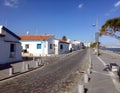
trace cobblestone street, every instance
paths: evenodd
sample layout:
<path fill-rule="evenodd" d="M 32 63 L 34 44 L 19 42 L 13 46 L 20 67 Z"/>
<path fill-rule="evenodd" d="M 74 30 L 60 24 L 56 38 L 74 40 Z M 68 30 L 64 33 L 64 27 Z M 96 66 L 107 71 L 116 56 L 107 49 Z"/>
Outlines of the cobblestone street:
<path fill-rule="evenodd" d="M 31 72 L 20 75 L 21 76 L 14 77 L 8 80 L 2 81 L 0 83 L 0 93 L 60 93 L 61 89 L 65 88 L 63 87 L 69 86 L 69 83 L 67 82 L 74 82 L 72 83 L 79 81 L 78 79 L 75 79 L 77 77 L 75 73 L 81 69 L 84 70 L 85 68 L 85 66 L 83 66 L 83 61 L 85 65 L 88 61 L 88 51 L 87 49 L 85 50 L 79 51 L 73 54 L 74 55 L 66 56 L 64 59 L 58 60 L 57 61 L 50 64 L 42 68 L 38 68 L 38 69 Z M 74 81 L 70 81 L 69 80 L 69 79 L 72 80 Z M 74 80 L 76 80 L 75 82 Z"/>

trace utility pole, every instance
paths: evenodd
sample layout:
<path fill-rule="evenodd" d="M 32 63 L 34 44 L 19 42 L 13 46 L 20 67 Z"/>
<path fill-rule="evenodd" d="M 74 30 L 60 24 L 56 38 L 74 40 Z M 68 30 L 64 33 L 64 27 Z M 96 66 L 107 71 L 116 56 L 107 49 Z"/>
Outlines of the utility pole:
<path fill-rule="evenodd" d="M 98 25 L 98 17 L 96 20 L 96 37 L 95 35 L 96 39 L 97 47 L 96 45 L 97 52 L 97 56 L 99 56 L 99 38 Z"/>
<path fill-rule="evenodd" d="M 97 56 L 99 56 L 99 32 L 97 32 L 95 33 L 96 41 L 95 42 L 97 43 L 96 48 L 97 52 Z"/>
<path fill-rule="evenodd" d="M 100 55 L 99 50 L 99 38 L 98 25 L 98 19 L 97 17 L 96 22 L 93 26 L 97 27 L 96 28 L 95 37 L 95 41 L 97 45 L 96 44 L 97 56 L 99 56 Z"/>

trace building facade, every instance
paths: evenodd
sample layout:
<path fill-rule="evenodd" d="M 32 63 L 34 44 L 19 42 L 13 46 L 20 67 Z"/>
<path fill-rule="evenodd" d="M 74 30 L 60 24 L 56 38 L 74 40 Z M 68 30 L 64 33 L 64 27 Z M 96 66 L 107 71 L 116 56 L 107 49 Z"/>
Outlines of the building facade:
<path fill-rule="evenodd" d="M 59 39 L 55 39 L 54 42 L 54 44 L 55 48 L 54 46 L 55 54 L 64 54 L 69 52 L 69 43 L 65 41 Z"/>
<path fill-rule="evenodd" d="M 22 47 L 23 51 L 25 50 L 27 52 L 31 54 L 31 56 L 48 56 L 55 53 L 54 48 L 54 36 L 52 35 L 23 35 L 25 36 L 20 36 L 21 40 Z"/>
<path fill-rule="evenodd" d="M 20 37 L 18 36 L 14 33 L 5 27 L 4 26 L 0 26 L 0 64 L 3 64 L 12 62 L 21 61 L 22 60 L 21 53 L 22 49 L 20 41 L 19 43 Z"/>
<path fill-rule="evenodd" d="M 75 41 L 77 40 L 73 41 L 72 42 L 72 49 L 73 51 L 80 50 L 82 47 L 83 43 L 79 41 Z"/>

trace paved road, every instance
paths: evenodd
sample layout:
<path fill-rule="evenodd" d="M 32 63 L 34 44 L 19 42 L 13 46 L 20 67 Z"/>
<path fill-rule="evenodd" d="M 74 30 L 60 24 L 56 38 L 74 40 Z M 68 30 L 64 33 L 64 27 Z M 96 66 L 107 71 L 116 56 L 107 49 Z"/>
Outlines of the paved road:
<path fill-rule="evenodd" d="M 56 89 L 54 88 L 59 88 L 55 86 L 62 84 L 62 82 L 63 82 L 72 74 L 70 73 L 74 73 L 77 69 L 80 69 L 80 66 L 84 63 L 82 62 L 86 63 L 88 61 L 87 57 L 88 55 L 88 51 L 86 48 L 85 50 L 77 52 L 72 55 L 66 57 L 61 60 L 60 60 L 48 65 L 41 69 L 38 69 L 34 71 L 27 74 L 22 75 L 18 77 L 16 77 L 12 79 L 2 82 L 0 82 L 0 93 L 55 93 Z"/>

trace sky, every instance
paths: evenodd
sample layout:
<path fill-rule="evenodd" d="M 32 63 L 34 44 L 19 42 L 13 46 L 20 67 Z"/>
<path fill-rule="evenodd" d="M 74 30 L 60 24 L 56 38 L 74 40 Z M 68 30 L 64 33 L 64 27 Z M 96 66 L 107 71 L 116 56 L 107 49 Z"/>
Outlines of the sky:
<path fill-rule="evenodd" d="M 18 35 L 26 35 L 26 32 L 29 32 L 30 35 L 52 34 L 57 38 L 61 39 L 64 35 L 69 39 L 73 41 L 74 40 L 78 40 L 84 42 L 93 42 L 95 39 L 96 26 L 92 25 L 98 23 L 98 31 L 99 31 L 101 27 L 105 22 L 107 20 L 116 17 L 120 17 L 120 0 L 0 0 L 0 25 L 3 25 Z M 100 39 L 101 44 L 108 46 L 111 45 L 120 45 L 120 41 L 115 39 L 112 37 L 101 36 Z"/>

